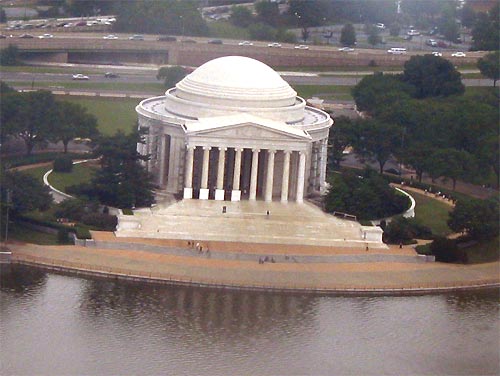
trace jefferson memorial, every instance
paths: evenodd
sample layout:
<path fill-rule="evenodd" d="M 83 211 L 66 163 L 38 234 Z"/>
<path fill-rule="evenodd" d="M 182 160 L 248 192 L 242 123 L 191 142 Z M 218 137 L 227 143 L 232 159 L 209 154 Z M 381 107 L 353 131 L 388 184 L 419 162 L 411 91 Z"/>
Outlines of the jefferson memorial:
<path fill-rule="evenodd" d="M 328 114 L 318 109 L 307 106 L 305 101 L 273 69 L 261 62 L 247 57 L 227 56 L 209 61 L 192 72 L 161 96 L 143 100 L 136 108 L 140 128 L 145 133 L 145 143 L 138 145 L 138 153 L 151 156 L 145 164 L 163 193 L 179 195 L 185 199 L 243 201 L 253 201 L 258 200 L 302 203 L 306 195 L 325 191 L 328 132 L 333 122 Z"/>

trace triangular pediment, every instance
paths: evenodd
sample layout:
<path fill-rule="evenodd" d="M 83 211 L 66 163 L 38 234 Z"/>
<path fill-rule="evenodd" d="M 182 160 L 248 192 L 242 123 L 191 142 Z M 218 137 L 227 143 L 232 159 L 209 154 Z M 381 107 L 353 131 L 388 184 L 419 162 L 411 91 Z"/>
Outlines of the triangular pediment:
<path fill-rule="evenodd" d="M 187 131 L 188 135 L 193 136 L 215 137 L 231 139 L 252 140 L 264 140 L 268 141 L 277 140 L 307 140 L 311 139 L 310 135 L 306 132 L 286 124 L 253 117 L 253 119 L 232 119 L 234 122 L 220 121 L 221 119 L 203 119 L 198 124 L 190 126 Z"/>

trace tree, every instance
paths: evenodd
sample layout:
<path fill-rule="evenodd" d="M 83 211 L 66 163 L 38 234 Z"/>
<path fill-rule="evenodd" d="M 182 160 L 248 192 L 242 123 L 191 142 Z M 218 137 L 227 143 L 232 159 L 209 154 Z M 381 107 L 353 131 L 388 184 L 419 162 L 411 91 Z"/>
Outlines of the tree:
<path fill-rule="evenodd" d="M 470 28 L 474 26 L 476 19 L 476 14 L 471 4 L 467 3 L 465 3 L 465 4 L 462 8 L 460 13 L 461 23 L 464 27 Z"/>
<path fill-rule="evenodd" d="M 184 67 L 180 66 L 172 66 L 170 67 L 161 67 L 158 71 L 156 76 L 157 80 L 164 79 L 165 87 L 169 88 L 173 87 L 187 75 L 187 71 Z"/>
<path fill-rule="evenodd" d="M 389 27 L 389 32 L 391 36 L 399 36 L 401 29 L 401 25 L 400 27 L 399 23 L 392 23 Z"/>
<path fill-rule="evenodd" d="M 466 178 L 468 174 L 472 174 L 475 170 L 476 165 L 472 156 L 468 153 L 466 151 L 454 149 L 442 149 L 435 152 L 434 156 L 441 167 L 440 176 L 451 179 L 453 183 L 453 190 L 455 190 L 457 180 L 461 178 Z"/>
<path fill-rule="evenodd" d="M 254 23 L 248 27 L 248 30 L 250 35 L 252 39 L 261 40 L 275 40 L 276 38 L 276 30 L 272 27 L 266 24 L 262 23 Z"/>
<path fill-rule="evenodd" d="M 344 157 L 344 150 L 350 145 L 351 141 L 351 134 L 353 127 L 353 120 L 345 116 L 339 116 L 335 121 L 334 125 L 330 128 L 329 134 L 328 145 L 328 159 L 331 170 L 336 167 L 339 167 Z"/>
<path fill-rule="evenodd" d="M 7 21 L 6 13 L 4 9 L 2 8 L 4 7 L 0 7 L 0 23 L 6 23 Z"/>
<path fill-rule="evenodd" d="M 401 134 L 402 130 L 398 125 L 384 123 L 374 119 L 362 119 L 354 122 L 352 141 L 353 147 L 358 157 L 362 159 L 367 158 L 370 160 L 378 162 L 379 166 L 379 171 L 382 175 L 384 166 L 401 142 Z"/>
<path fill-rule="evenodd" d="M 356 43 L 356 35 L 354 27 L 352 24 L 348 23 L 349 24 L 345 24 L 341 30 L 340 43 L 344 46 L 354 46 Z"/>
<path fill-rule="evenodd" d="M 448 225 L 454 232 L 466 232 L 472 238 L 481 241 L 488 240 L 497 237 L 499 233 L 499 204 L 498 199 L 480 200 L 472 199 L 466 200 L 459 200 L 454 208 L 450 213 L 448 221 Z"/>
<path fill-rule="evenodd" d="M 56 142 L 61 141 L 64 146 L 64 153 L 67 153 L 68 149 L 68 143 L 76 137 L 88 138 L 92 138 L 98 135 L 97 120 L 95 116 L 87 113 L 87 110 L 79 104 L 68 102 L 59 102 L 58 105 L 59 115 L 58 113 L 59 120 L 52 126 L 52 140 Z"/>
<path fill-rule="evenodd" d="M 255 10 L 257 14 L 257 18 L 259 21 L 274 27 L 278 26 L 280 22 L 280 14 L 278 4 L 277 2 L 271 2 L 266 0 L 262 0 L 255 3 Z"/>
<path fill-rule="evenodd" d="M 370 45 L 374 46 L 380 43 L 381 43 L 382 40 L 379 34 L 379 29 L 372 25 L 369 25 L 369 27 L 367 27 L 367 32 L 368 36 L 367 40 Z"/>
<path fill-rule="evenodd" d="M 154 201 L 153 186 L 151 177 L 140 162 L 148 160 L 149 156 L 142 156 L 137 151 L 137 143 L 143 142 L 141 137 L 138 131 L 129 135 L 119 132 L 113 136 L 100 138 L 96 150 L 96 154 L 101 156 L 101 169 L 97 171 L 91 184 L 100 201 L 105 204 L 121 208 L 130 208 L 134 206 L 150 206 Z"/>
<path fill-rule="evenodd" d="M 287 3 L 289 4 L 288 12 L 289 18 L 293 20 L 296 25 L 302 29 L 302 37 L 305 42 L 309 37 L 309 28 L 315 26 L 319 26 L 324 22 L 327 8 L 325 1 L 317 0 L 291 0 Z"/>
<path fill-rule="evenodd" d="M 18 47 L 14 45 L 10 44 L 5 48 L 0 50 L 0 65 L 3 66 L 13 66 L 18 64 Z"/>
<path fill-rule="evenodd" d="M 12 108 L 8 108 L 8 126 L 14 134 L 25 142 L 27 155 L 31 154 L 35 146 L 40 145 L 45 145 L 52 135 L 52 126 L 57 119 L 57 111 L 54 96 L 48 91 L 40 90 L 35 92 L 21 93 L 17 94 L 10 100 L 8 104 Z"/>
<path fill-rule="evenodd" d="M 232 6 L 231 9 L 230 17 L 229 19 L 232 24 L 236 26 L 245 28 L 249 26 L 253 23 L 254 16 L 248 7 L 240 6 Z"/>
<path fill-rule="evenodd" d="M 422 180 L 423 173 L 427 171 L 428 162 L 429 158 L 433 151 L 433 147 L 429 144 L 425 142 L 417 142 L 412 143 L 403 150 L 404 163 L 412 167 L 415 171 L 418 181 L 421 182 Z"/>
<path fill-rule="evenodd" d="M 1 179 L 2 183 L 0 187 L 2 199 L 1 202 L 5 204 L 7 196 L 7 191 L 9 191 L 11 200 L 10 209 L 10 213 L 14 216 L 29 212 L 35 210 L 47 210 L 52 202 L 52 197 L 50 194 L 50 189 L 43 184 L 41 180 L 25 173 L 14 171 L 7 171 L 3 170 L 1 174 Z"/>
<path fill-rule="evenodd" d="M 443 58 L 431 55 L 421 55 L 417 56 L 412 56 L 404 65 L 404 70 L 402 80 L 416 87 L 415 98 L 421 98 L 439 96 L 447 96 L 457 94 L 461 94 L 466 90 L 461 81 L 461 76 L 450 61 Z"/>
<path fill-rule="evenodd" d="M 500 76 L 500 62 L 499 64 L 500 54 L 498 50 L 496 52 L 488 54 L 478 60 L 477 65 L 482 75 L 483 75 L 493 80 L 493 87 L 496 87 L 496 83 Z"/>
<path fill-rule="evenodd" d="M 471 48 L 471 50 L 493 51 L 498 50 L 500 43 L 500 28 L 499 11 L 498 6 L 494 6 L 490 11 L 489 14 L 479 13 L 477 16 L 475 24 L 471 32 L 473 42 Z"/>

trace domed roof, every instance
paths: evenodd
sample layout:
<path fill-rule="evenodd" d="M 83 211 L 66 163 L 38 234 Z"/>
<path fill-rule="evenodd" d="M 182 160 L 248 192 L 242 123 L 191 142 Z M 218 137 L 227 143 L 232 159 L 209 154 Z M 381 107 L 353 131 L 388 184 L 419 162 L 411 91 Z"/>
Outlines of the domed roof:
<path fill-rule="evenodd" d="M 212 60 L 204 64 L 187 76 L 176 85 L 175 95 L 180 98 L 200 103 L 222 104 L 226 102 L 230 105 L 241 105 L 245 107 L 280 107 L 293 105 L 297 94 L 279 74 L 262 62 L 247 57 L 237 56 L 227 56 Z"/>

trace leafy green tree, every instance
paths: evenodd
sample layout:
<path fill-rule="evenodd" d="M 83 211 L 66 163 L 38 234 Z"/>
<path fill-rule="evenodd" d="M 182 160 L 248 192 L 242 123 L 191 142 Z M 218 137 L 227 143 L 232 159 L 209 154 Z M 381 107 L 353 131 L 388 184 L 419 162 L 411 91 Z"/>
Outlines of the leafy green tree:
<path fill-rule="evenodd" d="M 449 60 L 439 57 L 431 55 L 420 55 L 418 56 L 412 56 L 404 65 L 404 70 L 402 80 L 414 86 L 416 89 L 415 98 L 421 98 L 439 96 L 447 96 L 457 94 L 461 94 L 466 90 L 462 83 L 460 74 Z"/>
<path fill-rule="evenodd" d="M 354 122 L 352 141 L 352 145 L 358 157 L 362 159 L 368 159 L 372 161 L 376 161 L 379 165 L 379 171 L 382 175 L 384 166 L 391 156 L 401 143 L 401 134 L 402 130 L 398 125 L 384 123 L 374 119 L 362 119 Z"/>
<path fill-rule="evenodd" d="M 278 4 L 277 2 L 271 2 L 266 0 L 262 0 L 255 3 L 255 10 L 257 14 L 257 19 L 262 22 L 273 27 L 277 27 L 280 22 L 280 14 Z"/>
<path fill-rule="evenodd" d="M 367 27 L 367 32 L 368 36 L 367 40 L 370 45 L 374 46 L 380 43 L 381 43 L 382 40 L 379 34 L 379 29 L 372 25 L 369 25 L 368 29 Z"/>
<path fill-rule="evenodd" d="M 328 157 L 329 165 L 332 170 L 337 167 L 339 167 L 344 157 L 343 151 L 351 144 L 351 140 L 352 136 L 351 133 L 353 130 L 353 120 L 345 116 L 339 116 L 335 121 L 334 125 L 330 129 L 328 142 L 329 146 L 328 151 Z"/>
<path fill-rule="evenodd" d="M 288 5 L 289 5 L 288 12 L 289 18 L 294 21 L 294 24 L 301 28 L 302 38 L 306 42 L 310 35 L 309 28 L 315 26 L 320 26 L 324 22 L 327 8 L 325 1 L 317 0 L 289 0 Z"/>
<path fill-rule="evenodd" d="M 399 23 L 392 23 L 389 27 L 389 32 L 391 36 L 399 36 L 399 35 L 401 31 L 401 27 Z"/>
<path fill-rule="evenodd" d="M 483 75 L 493 80 L 493 87 L 496 87 L 496 83 L 500 76 L 500 52 L 496 50 L 496 52 L 488 54 L 478 60 L 477 65 L 482 75 Z"/>
<path fill-rule="evenodd" d="M 356 35 L 354 27 L 351 23 L 347 23 L 349 24 L 345 24 L 341 30 L 340 43 L 344 46 L 354 46 L 356 43 Z"/>
<path fill-rule="evenodd" d="M 404 149 L 404 153 L 402 158 L 405 164 L 411 166 L 415 171 L 418 181 L 421 182 L 422 180 L 423 173 L 427 171 L 428 162 L 429 158 L 433 151 L 433 147 L 429 144 L 425 142 L 414 142 L 405 148 Z"/>
<path fill-rule="evenodd" d="M 3 82 L 0 82 L 0 96 L 1 100 L 0 115 L 0 142 L 3 146 L 8 137 L 16 136 L 18 131 L 17 122 L 17 114 L 20 110 L 23 104 L 23 101 L 20 94 L 16 92 L 13 88 Z"/>
<path fill-rule="evenodd" d="M 15 45 L 10 44 L 5 48 L 0 50 L 0 65 L 3 66 L 11 66 L 18 65 L 18 47 Z"/>
<path fill-rule="evenodd" d="M 0 7 L 0 23 L 6 23 L 7 21 L 6 13 L 4 9 L 2 8 L 4 7 Z"/>
<path fill-rule="evenodd" d="M 1 184 L 0 188 L 1 192 L 2 212 L 4 211 L 7 200 L 7 191 L 9 191 L 11 200 L 10 209 L 10 213 L 14 216 L 23 214 L 33 210 L 47 210 L 52 202 L 52 197 L 49 188 L 43 184 L 41 180 L 25 173 L 14 171 L 9 171 L 3 170 L 1 173 Z"/>
<path fill-rule="evenodd" d="M 465 27 L 470 28 L 474 26 L 476 19 L 476 14 L 471 4 L 469 3 L 465 3 L 465 4 L 462 8 L 460 14 L 461 24 Z"/>
<path fill-rule="evenodd" d="M 140 155 L 137 151 L 137 143 L 143 142 L 138 131 L 129 135 L 119 132 L 113 136 L 100 138 L 96 150 L 96 154 L 101 156 L 101 169 L 97 171 L 92 182 L 93 190 L 97 195 L 100 201 L 105 204 L 121 208 L 125 208 L 149 206 L 154 202 L 153 186 L 151 177 L 140 162 L 145 161 L 150 157 Z"/>
<path fill-rule="evenodd" d="M 436 261 L 441 262 L 446 262 L 451 263 L 460 261 L 465 263 L 467 261 L 467 257 L 463 250 L 460 250 L 457 246 L 456 240 L 443 237 L 437 237 L 430 245 L 430 253 L 436 257 Z"/>
<path fill-rule="evenodd" d="M 248 28 L 249 33 L 252 39 L 261 40 L 268 40 L 268 41 L 277 39 L 276 38 L 276 30 L 270 26 L 266 24 L 262 23 L 255 23 L 251 25 Z"/>
<path fill-rule="evenodd" d="M 58 121 L 54 123 L 52 127 L 51 138 L 54 142 L 61 141 L 63 144 L 65 154 L 68 150 L 68 143 L 76 137 L 87 138 L 92 138 L 98 136 L 97 120 L 94 115 L 87 113 L 87 109 L 79 104 L 64 101 L 62 102 L 58 102 L 57 106 L 59 111 L 58 117 L 59 117 Z"/>
<path fill-rule="evenodd" d="M 475 24 L 471 32 L 473 42 L 470 50 L 494 51 L 499 49 L 500 41 L 500 25 L 498 4 L 490 10 L 489 14 L 481 13 L 478 14 Z"/>
<path fill-rule="evenodd" d="M 499 204 L 498 199 L 480 200 L 470 199 L 468 200 L 459 200 L 454 208 L 450 213 L 448 221 L 448 225 L 454 232 L 465 232 L 474 239 L 481 241 L 492 239 L 499 235 Z"/>
<path fill-rule="evenodd" d="M 240 27 L 246 28 L 250 26 L 254 21 L 254 17 L 251 11 L 248 7 L 242 6 L 232 6 L 229 21 L 234 25 Z"/>
<path fill-rule="evenodd" d="M 157 80 L 163 79 L 164 81 L 165 87 L 169 88 L 173 87 L 187 75 L 187 71 L 184 67 L 180 66 L 173 66 L 169 67 L 161 67 L 158 71 L 156 76 Z"/>
<path fill-rule="evenodd" d="M 454 149 L 443 149 L 435 151 L 434 157 L 438 162 L 441 167 L 440 175 L 453 181 L 453 190 L 455 190 L 457 180 L 461 178 L 466 178 L 468 174 L 474 174 L 476 165 L 474 158 L 466 151 Z"/>

